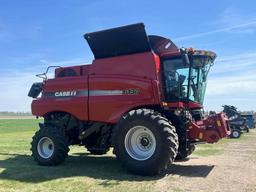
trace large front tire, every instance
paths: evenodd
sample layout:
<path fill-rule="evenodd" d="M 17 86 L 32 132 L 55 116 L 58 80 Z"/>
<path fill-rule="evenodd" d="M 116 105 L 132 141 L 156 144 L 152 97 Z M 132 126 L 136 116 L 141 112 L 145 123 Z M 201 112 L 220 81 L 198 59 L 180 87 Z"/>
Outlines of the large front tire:
<path fill-rule="evenodd" d="M 114 130 L 112 143 L 113 141 L 114 152 L 119 160 L 120 160 L 128 170 L 136 174 L 143 175 L 154 175 L 159 174 L 164 172 L 174 160 L 177 154 L 178 146 L 178 137 L 175 129 L 168 120 L 155 111 L 146 109 L 139 109 L 131 111 L 121 119 L 117 126 Z"/>
<path fill-rule="evenodd" d="M 65 160 L 68 155 L 69 149 L 68 144 L 68 140 L 64 133 L 64 131 L 60 128 L 53 126 L 49 125 L 41 128 L 35 134 L 32 139 L 31 146 L 32 144 L 31 152 L 32 150 L 32 155 L 34 159 L 39 165 L 48 166 L 52 166 L 60 164 Z"/>

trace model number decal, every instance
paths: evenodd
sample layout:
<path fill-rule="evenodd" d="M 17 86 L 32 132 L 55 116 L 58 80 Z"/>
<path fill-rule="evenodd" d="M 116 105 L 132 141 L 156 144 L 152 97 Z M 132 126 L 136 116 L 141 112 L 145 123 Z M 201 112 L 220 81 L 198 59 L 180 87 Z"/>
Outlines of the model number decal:
<path fill-rule="evenodd" d="M 125 95 L 135 95 L 139 94 L 139 90 L 137 89 L 126 89 L 128 90 L 123 90 L 122 94 Z"/>

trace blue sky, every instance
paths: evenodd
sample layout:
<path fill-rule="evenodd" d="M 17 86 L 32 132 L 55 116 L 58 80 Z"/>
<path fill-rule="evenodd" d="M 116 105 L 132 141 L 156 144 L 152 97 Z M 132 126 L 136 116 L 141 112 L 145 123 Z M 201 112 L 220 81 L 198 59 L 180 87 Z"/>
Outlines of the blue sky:
<path fill-rule="evenodd" d="M 169 0 L 147 1 L 116 1 L 112 0 L 76 1 L 34 1 L 30 0 L 22 1 L 14 1 L 0 0 L 0 86 L 1 90 L 0 99 L 0 111 L 29 111 L 31 99 L 27 97 L 27 93 L 32 83 L 39 80 L 33 76 L 45 70 L 48 65 L 60 65 L 65 66 L 86 63 L 90 63 L 93 58 L 91 51 L 83 38 L 83 33 L 140 22 L 145 23 L 148 34 L 156 34 L 171 38 L 178 46 L 191 47 L 216 51 L 218 57 L 209 76 L 205 104 L 206 110 L 221 110 L 221 104 L 232 104 L 243 110 L 256 110 L 256 1 L 236 1 L 232 0 L 212 1 L 173 1 Z"/>

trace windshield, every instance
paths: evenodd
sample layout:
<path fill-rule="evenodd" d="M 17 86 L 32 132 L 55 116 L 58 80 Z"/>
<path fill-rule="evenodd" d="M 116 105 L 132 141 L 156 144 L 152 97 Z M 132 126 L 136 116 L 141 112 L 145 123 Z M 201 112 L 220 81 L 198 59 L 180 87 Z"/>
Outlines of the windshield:
<path fill-rule="evenodd" d="M 187 99 L 187 98 L 191 101 L 203 104 L 204 98 L 207 82 L 207 77 L 210 67 L 212 64 L 210 57 L 206 56 L 192 56 L 190 59 L 191 64 L 191 68 L 184 65 L 181 58 L 177 58 L 167 59 L 163 61 L 163 72 L 164 80 L 165 98 L 168 101 L 176 101 L 178 100 L 183 101 Z"/>

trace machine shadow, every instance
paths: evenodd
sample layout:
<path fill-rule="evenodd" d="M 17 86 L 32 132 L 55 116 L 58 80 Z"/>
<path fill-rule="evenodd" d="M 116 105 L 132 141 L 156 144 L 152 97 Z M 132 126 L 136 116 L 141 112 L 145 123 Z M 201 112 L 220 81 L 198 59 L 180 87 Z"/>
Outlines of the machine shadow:
<path fill-rule="evenodd" d="M 100 179 L 105 180 L 101 185 L 107 185 L 109 180 L 115 180 L 117 185 L 121 181 L 136 181 L 155 180 L 160 179 L 164 176 L 146 177 L 139 176 L 133 175 L 128 173 L 114 157 L 110 156 L 90 156 L 87 154 L 76 156 L 72 155 L 66 160 L 64 164 L 54 167 L 50 167 L 40 166 L 35 163 L 30 155 L 12 154 L 6 154 L 0 153 L 3 156 L 8 155 L 8 159 L 0 160 L 0 169 L 4 169 L 0 174 L 0 179 L 7 180 L 14 180 L 22 182 L 35 183 L 58 179 L 59 178 L 65 178 L 77 176 L 83 176 L 90 177 L 96 179 Z M 167 174 L 175 174 L 183 176 L 194 177 L 206 177 L 212 169 L 214 167 L 208 166 L 189 166 L 177 165 L 173 164 Z"/>
<path fill-rule="evenodd" d="M 172 175 L 176 175 L 188 177 L 204 177 L 204 178 L 208 176 L 211 171 L 213 170 L 214 166 L 215 165 L 186 165 L 176 164 L 172 164 L 169 169 L 167 173 Z"/>

